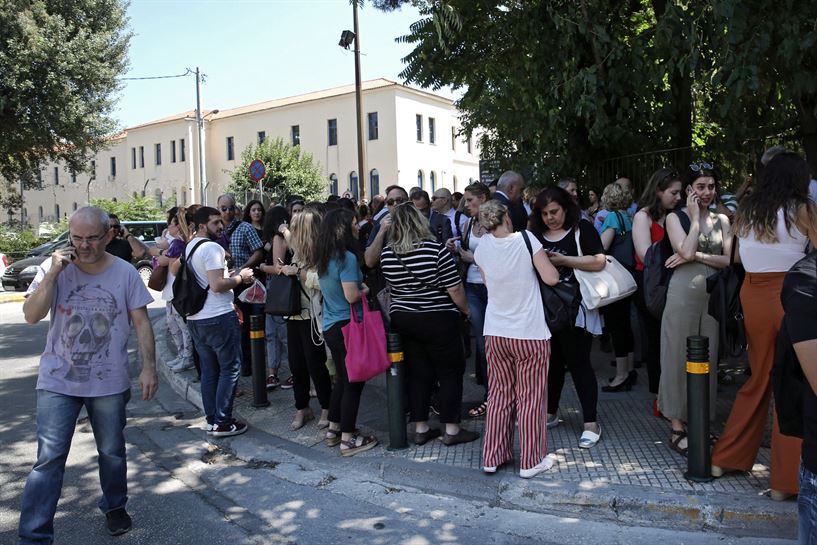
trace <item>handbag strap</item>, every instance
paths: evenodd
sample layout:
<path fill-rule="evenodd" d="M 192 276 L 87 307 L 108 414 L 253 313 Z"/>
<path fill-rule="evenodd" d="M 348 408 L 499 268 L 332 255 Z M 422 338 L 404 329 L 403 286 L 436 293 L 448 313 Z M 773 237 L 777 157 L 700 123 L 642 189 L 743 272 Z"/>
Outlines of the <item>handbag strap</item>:
<path fill-rule="evenodd" d="M 579 230 L 575 227 L 573 228 L 575 241 L 577 247 L 577 251 L 578 257 L 583 257 L 583 252 L 581 247 Z"/>
<path fill-rule="evenodd" d="M 734 263 L 735 254 L 737 245 L 737 235 L 733 234 L 731 247 L 730 256 L 729 266 L 731 267 Z"/>
<path fill-rule="evenodd" d="M 432 289 L 438 290 L 444 293 L 447 293 L 447 290 L 439 286 L 436 286 L 429 283 L 418 277 L 414 272 L 409 269 L 397 253 L 392 247 L 391 249 L 392 253 L 404 269 L 416 280 L 423 285 Z"/>
<path fill-rule="evenodd" d="M 616 233 L 617 236 L 623 236 L 627 234 L 626 228 L 623 217 L 620 211 L 617 210 L 613 212 L 615 213 L 618 220 L 619 226 L 620 228 Z"/>

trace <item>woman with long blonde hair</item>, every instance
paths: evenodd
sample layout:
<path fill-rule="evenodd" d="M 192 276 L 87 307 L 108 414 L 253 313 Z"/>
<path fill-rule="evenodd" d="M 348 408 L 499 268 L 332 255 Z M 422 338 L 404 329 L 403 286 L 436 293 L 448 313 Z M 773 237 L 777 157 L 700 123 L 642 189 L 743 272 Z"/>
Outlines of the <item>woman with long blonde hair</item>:
<path fill-rule="evenodd" d="M 795 153 L 784 152 L 770 160 L 757 182 L 755 190 L 742 200 L 736 214 L 734 227 L 738 242 L 739 255 L 746 272 L 740 295 L 748 344 L 748 356 L 752 375 L 739 391 L 723 432 L 712 453 L 712 475 L 719 477 L 729 470 L 751 471 L 764 434 L 770 398 L 770 373 L 774 358 L 776 340 L 784 313 L 780 297 L 785 273 L 805 255 L 808 243 L 817 244 L 817 208 L 808 200 L 809 164 Z M 798 472 L 802 440 L 782 435 L 775 415 L 772 429 L 770 482 L 772 499 L 781 500 L 799 492 Z"/>
<path fill-rule="evenodd" d="M 414 443 L 421 445 L 441 435 L 443 430 L 428 427 L 428 417 L 431 397 L 435 384 L 440 383 L 437 397 L 440 422 L 445 425 L 443 443 L 449 446 L 475 440 L 479 437 L 478 433 L 462 429 L 459 424 L 463 387 L 462 383 L 465 366 L 464 349 L 460 333 L 460 313 L 467 316 L 469 312 L 464 289 L 451 253 L 433 237 L 426 219 L 411 203 L 397 206 L 391 211 L 392 222 L 388 232 L 388 244 L 382 249 L 380 260 L 383 274 L 391 290 L 391 305 L 389 310 L 392 329 L 401 335 L 408 375 L 410 421 L 415 423 Z"/>
<path fill-rule="evenodd" d="M 172 305 L 173 295 L 173 284 L 178 267 L 178 260 L 188 241 L 192 239 L 186 219 L 187 209 L 174 207 L 168 211 L 167 220 L 168 224 L 167 234 L 173 239 L 168 248 L 155 257 L 156 266 L 168 267 L 166 283 L 161 293 L 161 297 L 166 303 L 167 326 L 172 340 L 177 349 L 177 357 L 165 363 L 176 373 L 194 367 L 192 340 L 186 323 Z"/>
<path fill-rule="evenodd" d="M 293 388 L 296 412 L 291 427 L 294 432 L 315 417 L 309 407 L 310 395 L 310 378 L 314 385 L 318 400 L 322 408 L 318 428 L 326 428 L 329 424 L 328 417 L 331 394 L 331 381 L 326 365 L 326 351 L 319 327 L 316 323 L 320 309 L 319 296 L 320 287 L 317 270 L 315 249 L 322 218 L 320 213 L 312 209 L 307 209 L 293 216 L 289 228 L 289 246 L 293 253 L 291 264 L 281 267 L 281 274 L 297 277 L 301 288 L 301 314 L 289 317 L 286 323 L 290 370 L 294 380 Z"/>

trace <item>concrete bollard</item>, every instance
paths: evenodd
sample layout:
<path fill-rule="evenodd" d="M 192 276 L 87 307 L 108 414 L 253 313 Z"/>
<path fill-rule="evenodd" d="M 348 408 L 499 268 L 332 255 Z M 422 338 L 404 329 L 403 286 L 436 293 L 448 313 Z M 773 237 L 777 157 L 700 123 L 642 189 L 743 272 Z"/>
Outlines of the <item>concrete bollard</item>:
<path fill-rule="evenodd" d="M 265 315 L 254 314 L 249 316 L 250 324 L 251 363 L 252 371 L 253 401 L 253 407 L 258 408 L 266 407 L 270 405 L 267 395 L 266 383 L 265 334 Z"/>
<path fill-rule="evenodd" d="M 712 480 L 711 469 L 710 434 L 710 398 L 709 394 L 710 384 L 709 337 L 699 336 L 688 336 L 687 341 L 687 361 L 686 365 L 687 379 L 687 424 L 688 448 L 687 455 L 688 467 L 684 477 L 688 480 L 695 482 L 708 482 Z"/>
<path fill-rule="evenodd" d="M 400 450 L 408 447 L 407 439 L 405 409 L 403 398 L 404 362 L 402 344 L 399 334 L 393 333 L 387 333 L 387 350 L 391 365 L 387 375 L 387 392 L 389 427 L 389 445 L 388 450 Z"/>

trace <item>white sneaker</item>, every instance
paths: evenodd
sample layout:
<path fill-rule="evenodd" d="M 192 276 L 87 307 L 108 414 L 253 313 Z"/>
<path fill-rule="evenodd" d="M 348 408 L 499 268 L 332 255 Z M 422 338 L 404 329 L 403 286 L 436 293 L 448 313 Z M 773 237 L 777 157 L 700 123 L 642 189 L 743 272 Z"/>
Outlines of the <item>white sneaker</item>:
<path fill-rule="evenodd" d="M 483 470 L 484 473 L 489 474 L 493 474 L 497 472 L 497 466 L 484 466 L 482 470 Z"/>
<path fill-rule="evenodd" d="M 553 456 L 549 454 L 543 458 L 541 462 L 532 468 L 526 469 L 521 469 L 519 474 L 521 478 L 528 479 L 534 477 L 540 473 L 548 470 L 553 467 L 554 461 Z"/>
<path fill-rule="evenodd" d="M 193 361 L 180 359 L 180 360 L 170 367 L 170 368 L 174 373 L 178 373 L 195 367 Z"/>

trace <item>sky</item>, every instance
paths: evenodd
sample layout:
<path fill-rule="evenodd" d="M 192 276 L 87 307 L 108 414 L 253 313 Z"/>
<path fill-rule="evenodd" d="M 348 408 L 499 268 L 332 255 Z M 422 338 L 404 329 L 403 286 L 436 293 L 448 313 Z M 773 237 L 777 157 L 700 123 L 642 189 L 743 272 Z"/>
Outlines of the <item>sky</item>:
<path fill-rule="evenodd" d="M 206 76 L 202 91 L 202 109 L 225 109 L 354 83 L 354 54 L 338 46 L 342 30 L 353 28 L 352 7 L 348 0 L 132 0 L 128 11 L 129 27 L 133 34 L 129 51 L 130 66 L 124 78 L 176 75 L 198 66 Z M 362 80 L 386 77 L 403 84 L 398 75 L 404 68 L 401 59 L 411 51 L 411 45 L 395 43 L 395 38 L 408 33 L 409 25 L 421 18 L 417 10 L 409 6 L 392 13 L 379 12 L 368 3 L 359 11 Z M 177 78 L 124 81 L 114 115 L 125 128 L 195 108 L 195 76 Z M 449 98 L 456 96 L 449 89 L 433 91 Z"/>

